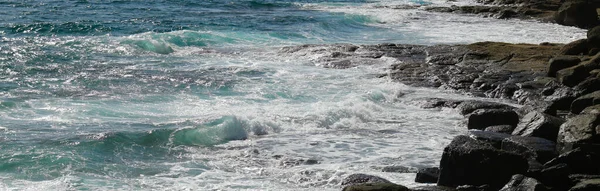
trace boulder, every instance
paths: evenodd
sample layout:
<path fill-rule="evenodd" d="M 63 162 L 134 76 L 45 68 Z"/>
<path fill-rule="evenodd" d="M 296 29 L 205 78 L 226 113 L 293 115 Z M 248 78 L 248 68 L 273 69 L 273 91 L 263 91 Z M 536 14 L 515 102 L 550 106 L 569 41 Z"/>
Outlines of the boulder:
<path fill-rule="evenodd" d="M 576 98 L 580 96 L 580 94 L 570 88 L 566 87 L 561 87 L 554 89 L 552 95 L 551 95 L 544 97 L 544 101 L 549 103 L 549 105 L 545 109 L 544 113 L 553 114 L 555 115 L 557 110 L 561 110 L 570 111 L 571 105 L 571 104 Z"/>
<path fill-rule="evenodd" d="M 560 70 L 574 66 L 580 63 L 581 61 L 580 57 L 574 56 L 556 56 L 549 61 L 548 74 L 549 77 L 556 77 L 556 73 Z"/>
<path fill-rule="evenodd" d="M 577 85 L 584 80 L 589 76 L 589 72 L 587 71 L 585 66 L 582 64 L 578 65 L 560 70 L 556 73 L 556 76 L 559 82 L 569 87 L 573 87 Z"/>
<path fill-rule="evenodd" d="M 456 189 L 452 187 L 438 186 L 420 186 L 410 189 L 413 191 L 456 191 Z"/>
<path fill-rule="evenodd" d="M 600 158 L 597 153 L 588 152 L 584 151 L 580 148 L 564 153 L 553 159 L 544 164 L 545 167 L 549 167 L 557 165 L 562 163 L 568 165 L 572 173 L 583 174 L 600 174 L 600 163 L 597 162 L 600 161 Z"/>
<path fill-rule="evenodd" d="M 422 183 L 437 183 L 437 182 L 439 175 L 439 168 L 435 167 L 431 167 L 433 168 L 427 168 L 419 169 L 416 175 L 415 182 Z"/>
<path fill-rule="evenodd" d="M 494 126 L 486 127 L 484 131 L 500 133 L 509 134 L 511 134 L 515 128 L 514 126 L 508 125 L 498 125 Z"/>
<path fill-rule="evenodd" d="M 587 34 L 587 38 L 589 43 L 592 47 L 600 47 L 600 26 L 597 26 L 593 28 L 589 30 L 588 30 Z"/>
<path fill-rule="evenodd" d="M 401 185 L 390 183 L 365 183 L 361 184 L 353 185 L 343 188 L 343 191 L 409 191 L 411 190 L 406 187 Z"/>
<path fill-rule="evenodd" d="M 574 90 L 580 92 L 578 93 L 585 94 L 592 93 L 592 92 L 600 90 L 600 78 L 592 77 L 586 79 L 573 88 Z"/>
<path fill-rule="evenodd" d="M 569 174 L 571 174 L 571 169 L 566 164 L 562 163 L 553 166 L 547 167 L 546 167 L 542 170 L 540 174 L 539 180 L 544 183 L 544 184 L 554 188 L 556 190 L 565 190 L 572 186 L 572 183 L 570 177 L 569 179 Z"/>
<path fill-rule="evenodd" d="M 569 43 L 563 46 L 560 50 L 560 54 L 565 55 L 574 55 L 587 54 L 589 51 L 587 39 L 581 39 Z"/>
<path fill-rule="evenodd" d="M 600 132 L 600 114 L 581 114 L 568 119 L 568 120 L 560 127 L 557 140 L 557 150 L 561 153 L 565 153 L 577 148 L 582 147 L 586 148 L 595 145 L 597 145 L 600 141 L 600 135 L 597 133 Z"/>
<path fill-rule="evenodd" d="M 403 166 L 387 166 L 382 169 L 382 172 L 386 172 L 401 173 L 416 173 L 416 171 L 415 169 Z"/>
<path fill-rule="evenodd" d="M 517 126 L 512 133 L 512 135 L 526 136 L 539 137 L 544 138 L 550 140 L 556 140 L 559 128 L 565 121 L 564 119 L 553 116 L 536 111 L 534 111 L 529 113 L 522 118 Z"/>
<path fill-rule="evenodd" d="M 468 129 L 477 129 L 482 130 L 490 126 L 503 125 L 507 125 L 516 126 L 519 121 L 519 116 L 515 111 L 506 109 L 479 109 L 469 114 L 467 125 Z"/>
<path fill-rule="evenodd" d="M 571 112 L 577 114 L 578 114 L 586 108 L 590 106 L 596 105 L 600 104 L 600 91 L 596 91 L 591 93 L 590 93 L 580 97 L 574 100 L 571 105 Z"/>
<path fill-rule="evenodd" d="M 391 183 L 391 182 L 383 178 L 371 175 L 363 174 L 353 174 L 343 179 L 341 185 L 344 186 L 356 185 L 360 184 L 369 183 Z"/>
<path fill-rule="evenodd" d="M 570 189 L 568 190 L 571 191 L 596 191 L 600 190 L 600 178 L 596 178 L 598 179 L 592 179 L 584 180 L 578 183 Z"/>
<path fill-rule="evenodd" d="M 548 191 L 549 189 L 537 180 L 533 178 L 527 177 L 523 175 L 519 174 L 511 176 L 511 180 L 499 191 Z"/>
<path fill-rule="evenodd" d="M 519 154 L 526 157 L 534 159 L 540 163 L 544 163 L 552 159 L 557 156 L 557 152 L 555 151 L 556 145 L 555 143 L 549 140 L 541 138 L 535 137 L 528 137 L 512 136 L 514 137 L 507 138 L 502 141 L 502 150 Z"/>
<path fill-rule="evenodd" d="M 598 15 L 595 6 L 585 1 L 570 1 L 562 4 L 558 11 L 556 12 L 555 16 L 555 20 L 558 24 L 570 26 L 576 26 L 582 28 L 586 28 L 597 25 Z"/>
<path fill-rule="evenodd" d="M 459 110 L 462 115 L 467 115 L 478 109 L 516 109 L 513 107 L 505 104 L 493 102 L 479 101 L 465 101 L 461 103 L 456 107 Z"/>
<path fill-rule="evenodd" d="M 491 132 L 487 131 L 473 130 L 469 130 L 469 136 L 474 139 L 487 142 L 488 143 L 495 147 L 495 148 L 500 149 L 503 140 L 511 136 L 510 134 Z"/>
<path fill-rule="evenodd" d="M 593 105 L 595 106 L 590 106 L 584 109 L 581 113 L 582 114 L 600 114 L 600 105 Z"/>
<path fill-rule="evenodd" d="M 454 138 L 450 144 L 445 148 L 440 163 L 440 175 L 438 181 L 438 185 L 443 186 L 476 185 L 489 185 L 493 188 L 499 189 L 507 182 L 513 174 L 518 174 L 526 172 L 528 168 L 527 160 L 520 155 L 496 149 L 491 145 L 485 142 L 473 139 L 467 136 L 462 135 Z"/>

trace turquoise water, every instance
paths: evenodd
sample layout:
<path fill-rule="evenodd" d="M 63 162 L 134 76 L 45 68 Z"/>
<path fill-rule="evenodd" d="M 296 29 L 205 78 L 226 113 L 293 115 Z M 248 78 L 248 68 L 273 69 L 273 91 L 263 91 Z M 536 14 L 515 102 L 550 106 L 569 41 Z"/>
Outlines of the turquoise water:
<path fill-rule="evenodd" d="M 565 42 L 584 35 L 583 30 L 527 21 L 500 21 L 475 17 L 429 13 L 416 9 L 397 9 L 406 5 L 450 5 L 443 1 L 333 1 L 299 0 L 273 1 L 269 0 L 155 1 L 41 1 L 0 1 L 0 72 L 0 189 L 5 190 L 313 190 L 317 189 L 338 190 L 341 179 L 351 173 L 363 172 L 379 175 L 401 183 L 410 183 L 413 175 L 382 173 L 380 168 L 389 164 L 416 167 L 437 165 L 442 148 L 452 136 L 461 133 L 460 117 L 451 110 L 428 110 L 419 108 L 413 103 L 424 97 L 461 97 L 450 92 L 410 87 L 375 76 L 397 61 L 392 58 L 372 59 L 368 64 L 342 70 L 326 68 L 327 62 L 319 58 L 335 51 L 318 46 L 298 53 L 282 53 L 281 47 L 309 44 L 352 43 L 357 44 L 398 43 L 427 44 L 474 42 L 483 39 L 522 42 Z M 317 164 L 303 163 L 309 159 L 318 160 Z"/>

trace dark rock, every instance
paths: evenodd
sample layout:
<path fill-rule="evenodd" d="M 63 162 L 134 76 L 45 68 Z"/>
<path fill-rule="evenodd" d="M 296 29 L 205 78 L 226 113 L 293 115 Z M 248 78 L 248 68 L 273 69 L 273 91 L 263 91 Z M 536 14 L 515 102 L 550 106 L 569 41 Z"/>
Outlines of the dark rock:
<path fill-rule="evenodd" d="M 309 165 L 319 164 L 319 161 L 316 159 L 306 159 L 308 160 L 304 161 L 304 164 Z"/>
<path fill-rule="evenodd" d="M 510 134 L 491 132 L 487 131 L 473 130 L 469 130 L 469 136 L 477 140 L 484 141 L 490 144 L 496 148 L 499 149 L 501 148 L 502 142 L 505 138 L 511 137 L 511 135 Z"/>
<path fill-rule="evenodd" d="M 572 186 L 572 183 L 569 177 L 568 177 L 571 172 L 571 170 L 566 164 L 562 163 L 556 165 L 544 168 L 541 172 L 541 176 L 539 178 L 540 181 L 544 183 L 544 184 L 554 188 L 557 190 L 565 190 Z"/>
<path fill-rule="evenodd" d="M 514 107 L 505 104 L 493 102 L 479 101 L 465 101 L 461 103 L 456 107 L 459 110 L 462 115 L 465 115 L 469 114 L 478 109 L 514 109 Z"/>
<path fill-rule="evenodd" d="M 539 137 L 544 138 L 550 140 L 556 140 L 559 128 L 565 121 L 564 119 L 553 116 L 539 112 L 533 111 L 524 116 L 519 123 L 512 133 L 512 135 L 527 136 Z"/>
<path fill-rule="evenodd" d="M 515 111 L 511 110 L 503 109 L 480 109 L 471 113 L 468 117 L 468 124 L 467 122 L 468 129 L 477 129 L 482 130 L 489 126 L 502 125 L 507 125 L 516 126 L 519 121 L 518 115 Z"/>
<path fill-rule="evenodd" d="M 549 61 L 548 74 L 549 77 L 556 77 L 556 73 L 560 70 L 574 66 L 580 63 L 581 61 L 579 57 L 573 56 L 558 56 L 553 58 Z"/>
<path fill-rule="evenodd" d="M 343 179 L 341 185 L 344 186 L 354 185 L 368 183 L 391 183 L 391 182 L 383 178 L 371 175 L 363 174 L 353 174 Z"/>
<path fill-rule="evenodd" d="M 456 187 L 457 191 L 494 191 L 498 189 L 493 189 L 488 185 L 482 185 L 478 186 L 472 185 L 461 185 L 461 186 Z"/>
<path fill-rule="evenodd" d="M 511 180 L 499 191 L 545 191 L 549 190 L 548 188 L 534 178 L 527 177 L 523 175 L 519 174 L 512 176 Z"/>
<path fill-rule="evenodd" d="M 588 42 L 594 47 L 600 47 L 600 26 L 597 26 L 593 28 L 589 30 L 588 29 L 587 36 Z"/>
<path fill-rule="evenodd" d="M 573 87 L 577 85 L 584 80 L 589 76 L 589 72 L 588 72 L 583 64 L 581 64 L 575 66 L 563 69 L 558 71 L 556 75 L 559 82 L 569 87 Z"/>
<path fill-rule="evenodd" d="M 365 183 L 361 184 L 353 185 L 343 188 L 343 191 L 411 191 L 408 188 L 401 185 L 390 183 Z"/>
<path fill-rule="evenodd" d="M 434 108 L 445 107 L 452 108 L 456 108 L 459 104 L 463 102 L 464 101 L 456 100 L 452 100 L 440 98 L 429 98 L 427 99 L 420 102 L 422 103 L 418 104 L 423 108 L 427 109 Z"/>
<path fill-rule="evenodd" d="M 582 148 L 577 148 L 577 149 L 564 153 L 553 159 L 545 164 L 543 165 L 546 167 L 554 166 L 562 163 L 568 165 L 572 173 L 585 174 L 600 174 L 600 163 L 597 162 L 600 161 L 600 157 L 596 153 L 586 152 L 581 149 Z"/>
<path fill-rule="evenodd" d="M 401 173 L 416 173 L 417 171 L 411 168 L 403 166 L 387 166 L 382 169 L 382 172 L 386 172 Z"/>
<path fill-rule="evenodd" d="M 591 93 L 590 93 L 580 97 L 574 100 L 571 105 L 571 112 L 577 114 L 578 114 L 586 108 L 590 106 L 596 105 L 600 104 L 600 91 L 596 91 Z"/>
<path fill-rule="evenodd" d="M 438 186 L 421 186 L 410 189 L 413 191 L 455 191 L 456 189 L 452 187 Z"/>
<path fill-rule="evenodd" d="M 544 112 L 550 114 L 556 114 L 557 109 L 558 110 L 565 110 L 570 111 L 571 105 L 571 104 L 576 98 L 580 96 L 580 94 L 570 88 L 566 87 L 561 87 L 555 89 L 552 95 L 545 97 L 544 100 L 545 101 L 550 103 Z"/>
<path fill-rule="evenodd" d="M 435 167 L 431 167 L 433 168 L 427 168 L 419 169 L 416 175 L 415 182 L 422 183 L 437 183 L 439 175 L 439 168 Z"/>
<path fill-rule="evenodd" d="M 514 126 L 508 125 L 498 125 L 496 126 L 492 126 L 485 128 L 485 130 L 484 131 L 500 133 L 509 134 L 511 134 L 515 128 Z"/>
<path fill-rule="evenodd" d="M 587 28 L 593 26 L 597 24 L 598 16 L 594 5 L 589 3 L 585 1 L 570 1 L 566 2 L 560 7 L 555 16 L 555 20 L 558 24 L 570 26 L 575 26 L 583 28 Z"/>
<path fill-rule="evenodd" d="M 549 140 L 541 138 L 535 137 L 524 137 L 514 136 L 509 138 L 504 139 L 502 143 L 502 150 L 517 153 L 527 157 L 532 158 L 541 163 L 545 163 L 555 157 L 557 154 L 555 150 L 556 144 Z"/>
<path fill-rule="evenodd" d="M 587 39 L 581 39 L 569 43 L 563 46 L 560 51 L 560 54 L 565 55 L 579 55 L 588 53 L 588 44 Z"/>
<path fill-rule="evenodd" d="M 576 86 L 575 85 L 574 89 L 582 94 L 585 94 L 592 93 L 592 92 L 600 90 L 600 78 L 595 78 L 591 77 L 593 78 L 589 78 L 583 81 Z"/>
<path fill-rule="evenodd" d="M 598 144 L 600 141 L 600 137 L 598 133 L 600 130 L 600 118 L 599 114 L 580 114 L 569 119 L 561 126 L 559 132 L 557 140 L 557 150 L 561 153 L 565 153 L 579 147 L 585 147 L 590 144 Z"/>
<path fill-rule="evenodd" d="M 568 176 L 571 181 L 576 184 L 582 181 L 590 179 L 600 179 L 600 175 L 596 175 L 580 174 L 572 174 Z"/>
<path fill-rule="evenodd" d="M 443 186 L 476 185 L 484 185 L 488 184 L 493 188 L 497 189 L 503 186 L 510 178 L 514 174 L 524 173 L 528 167 L 527 161 L 523 157 L 516 154 L 495 149 L 492 145 L 482 141 L 475 140 L 467 136 L 456 136 L 453 140 L 444 150 L 440 164 L 440 176 L 438 180 L 438 185 Z"/>
<path fill-rule="evenodd" d="M 592 179 L 584 180 L 578 183 L 570 189 L 568 190 L 571 191 L 596 191 L 600 190 L 600 178 L 596 178 L 598 179 Z"/>

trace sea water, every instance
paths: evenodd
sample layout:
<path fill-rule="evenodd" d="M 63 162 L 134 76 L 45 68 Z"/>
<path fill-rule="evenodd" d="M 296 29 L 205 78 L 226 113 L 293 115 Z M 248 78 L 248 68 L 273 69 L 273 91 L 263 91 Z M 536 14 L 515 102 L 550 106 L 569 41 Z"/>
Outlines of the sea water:
<path fill-rule="evenodd" d="M 493 41 L 535 43 L 547 42 L 564 43 L 586 36 L 583 30 L 546 23 L 516 20 L 500 20 L 476 16 L 426 12 L 423 7 L 473 4 L 469 1 L 385 0 L 256 0 L 84 1 L 28 0 L 30 1 L 0 1 L 0 190 L 341 190 L 340 180 L 353 173 L 366 173 L 380 176 L 404 185 L 413 185 L 414 173 L 386 173 L 381 168 L 388 166 L 404 166 L 412 169 L 437 166 L 443 148 L 454 136 L 465 132 L 461 116 L 451 109 L 422 109 L 416 103 L 427 97 L 474 99 L 443 90 L 410 87 L 386 78 L 377 78 L 398 60 L 384 56 L 371 63 L 346 69 L 330 69 L 318 58 L 323 52 L 300 54 L 282 53 L 281 48 L 289 46 L 342 43 L 361 44 L 395 43 L 431 45 Z"/>

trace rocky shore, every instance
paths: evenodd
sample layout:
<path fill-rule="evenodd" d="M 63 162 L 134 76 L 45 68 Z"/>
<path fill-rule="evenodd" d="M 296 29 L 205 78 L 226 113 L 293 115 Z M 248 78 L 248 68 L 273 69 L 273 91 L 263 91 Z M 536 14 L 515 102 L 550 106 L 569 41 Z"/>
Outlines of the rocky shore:
<path fill-rule="evenodd" d="M 531 190 L 538 191 L 569 190 L 573 191 L 600 190 L 600 26 L 589 30 L 587 37 L 564 45 L 547 43 L 537 44 L 513 44 L 493 42 L 483 42 L 466 45 L 449 45 L 427 46 L 391 44 L 371 45 L 309 45 L 282 48 L 281 53 L 297 55 L 323 53 L 317 58 L 326 67 L 343 69 L 362 64 L 374 64 L 385 58 L 393 58 L 395 62 L 387 72 L 379 75 L 408 85 L 453 90 L 474 96 L 505 99 L 523 106 L 519 107 L 493 102 L 453 100 L 434 98 L 422 100 L 419 105 L 425 108 L 452 107 L 465 116 L 468 134 L 455 137 L 444 150 L 439 167 L 419 169 L 415 182 L 437 184 L 413 188 L 408 188 L 379 177 L 363 174 L 352 174 L 341 183 L 345 191 L 408 190 L 436 191 L 441 190 L 482 191 L 495 190 L 512 191 Z M 482 9 L 497 14 L 507 10 L 520 18 L 533 15 L 562 24 L 587 28 L 597 24 L 596 1 L 519 1 L 497 0 L 483 2 L 495 5 L 487 7 L 460 7 L 430 8 L 431 11 L 475 13 Z"/>

